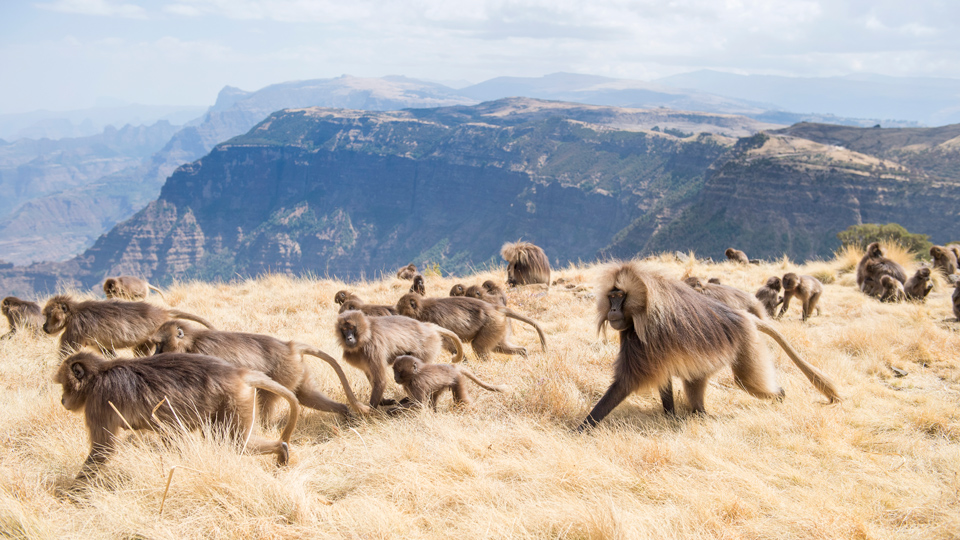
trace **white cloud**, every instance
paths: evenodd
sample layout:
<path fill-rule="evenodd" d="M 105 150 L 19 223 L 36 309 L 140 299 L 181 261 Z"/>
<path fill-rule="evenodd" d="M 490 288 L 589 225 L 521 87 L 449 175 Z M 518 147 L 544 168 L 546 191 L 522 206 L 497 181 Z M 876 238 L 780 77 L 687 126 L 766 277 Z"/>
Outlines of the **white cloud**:
<path fill-rule="evenodd" d="M 131 18 L 146 18 L 146 10 L 140 6 L 133 4 L 112 2 L 108 0 L 57 0 L 53 2 L 34 4 L 39 8 L 51 11 L 86 15 L 107 16 Z"/>

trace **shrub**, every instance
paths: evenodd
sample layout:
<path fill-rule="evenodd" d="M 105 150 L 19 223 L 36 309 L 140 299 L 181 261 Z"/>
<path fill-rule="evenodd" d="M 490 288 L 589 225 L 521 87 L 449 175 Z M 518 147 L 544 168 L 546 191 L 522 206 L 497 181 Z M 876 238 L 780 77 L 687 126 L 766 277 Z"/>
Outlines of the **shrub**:
<path fill-rule="evenodd" d="M 895 243 L 899 244 L 908 251 L 917 254 L 927 253 L 933 244 L 929 240 L 929 236 L 925 234 L 911 233 L 899 224 L 891 223 L 884 225 L 870 223 L 859 225 L 854 225 L 836 235 L 843 247 L 853 246 L 863 250 L 872 242 L 878 242 L 891 244 Z"/>

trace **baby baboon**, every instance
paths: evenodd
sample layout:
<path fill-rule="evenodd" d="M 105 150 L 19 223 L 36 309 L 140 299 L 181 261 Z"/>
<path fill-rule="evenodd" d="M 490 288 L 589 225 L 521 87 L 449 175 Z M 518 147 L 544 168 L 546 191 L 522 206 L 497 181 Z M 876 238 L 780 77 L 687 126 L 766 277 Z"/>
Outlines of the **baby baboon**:
<path fill-rule="evenodd" d="M 933 267 L 941 271 L 946 276 L 956 273 L 958 269 L 958 258 L 960 258 L 960 250 L 954 247 L 948 246 L 931 246 L 930 253 L 933 259 Z"/>
<path fill-rule="evenodd" d="M 466 379 L 470 379 L 478 385 L 487 390 L 495 392 L 502 392 L 509 389 L 505 386 L 488 385 L 467 368 L 460 366 L 448 364 L 426 364 L 416 357 L 409 355 L 403 355 L 388 360 L 388 364 L 392 365 L 396 383 L 402 385 L 410 401 L 406 406 L 411 407 L 420 406 L 429 400 L 431 407 L 436 410 L 439 396 L 448 389 L 452 391 L 454 404 L 471 404 L 472 400 L 467 388 Z"/>
<path fill-rule="evenodd" d="M 864 293 L 873 296 L 882 296 L 884 288 L 881 283 L 881 276 L 890 275 L 901 283 L 905 282 L 907 276 L 902 266 L 884 256 L 878 242 L 873 242 L 867 248 L 866 253 L 858 264 L 856 278 L 858 286 Z"/>
<path fill-rule="evenodd" d="M 462 284 L 458 283 L 451 288 L 449 295 L 452 297 L 457 296 L 461 297 L 466 295 L 466 288 Z"/>
<path fill-rule="evenodd" d="M 425 296 L 426 293 L 425 288 L 425 282 L 423 277 L 421 274 L 417 274 L 417 275 L 413 277 L 413 283 L 409 291 L 415 293 Z"/>
<path fill-rule="evenodd" d="M 423 323 L 407 317 L 395 316 L 369 317 L 358 311 L 347 311 L 338 316 L 335 329 L 336 335 L 344 352 L 343 360 L 364 372 L 372 387 L 369 404 L 373 407 L 395 404 L 394 400 L 383 400 L 383 394 L 389 379 L 389 360 L 403 354 L 412 354 L 428 363 L 434 362 L 440 355 L 443 337 L 448 338 L 456 347 L 455 363 L 463 360 L 462 343 L 453 332 L 433 324 Z M 406 296 L 419 297 L 414 292 Z"/>
<path fill-rule="evenodd" d="M 344 290 L 340 290 L 335 294 L 334 298 L 335 304 L 341 305 L 345 302 L 350 299 L 360 299 L 356 295 L 348 291 Z"/>
<path fill-rule="evenodd" d="M 268 335 L 216 331 L 196 327 L 174 319 L 163 324 L 153 336 L 152 341 L 156 348 L 154 353 L 190 353 L 214 356 L 240 367 L 263 372 L 273 380 L 294 392 L 301 405 L 322 411 L 349 415 L 348 407 L 331 399 L 319 390 L 309 367 L 304 361 L 303 354 L 314 356 L 330 364 L 338 377 L 350 404 L 360 413 L 370 413 L 369 408 L 357 400 L 342 369 L 335 359 L 321 350 L 293 341 L 282 341 Z M 270 393 L 259 397 L 263 420 L 272 417 L 277 398 Z"/>
<path fill-rule="evenodd" d="M 397 273 L 397 278 L 405 280 L 409 280 L 414 278 L 418 274 L 418 270 L 415 264 L 411 263 L 406 266 L 399 269 Z"/>
<path fill-rule="evenodd" d="M 780 305 L 783 301 L 783 297 L 779 295 L 781 288 L 781 281 L 779 277 L 774 276 L 769 278 L 763 286 L 756 291 L 755 295 L 764 307 L 768 316 L 772 318 L 776 313 L 776 307 Z"/>
<path fill-rule="evenodd" d="M 598 289 L 597 323 L 598 331 L 608 324 L 620 333 L 620 352 L 616 361 L 613 383 L 580 426 L 581 430 L 594 426 L 633 392 L 646 388 L 669 389 L 672 376 L 682 377 L 688 402 L 695 412 L 704 413 L 704 394 L 710 377 L 723 366 L 730 366 L 738 386 L 758 398 L 781 399 L 785 393 L 776 382 L 774 365 L 767 349 L 760 341 L 758 330 L 772 337 L 783 349 L 816 388 L 833 402 L 839 399 L 835 386 L 825 375 L 801 358 L 771 324 L 698 293 L 681 282 L 644 269 L 637 261 L 610 266 L 603 274 Z M 668 399 L 663 394 L 665 411 L 672 412 L 672 392 Z"/>
<path fill-rule="evenodd" d="M 94 477 L 99 467 L 112 455 L 120 428 L 127 426 L 133 429 L 160 430 L 162 426 L 198 429 L 205 423 L 225 427 L 228 434 L 254 454 L 276 454 L 278 464 L 285 464 L 289 457 L 289 440 L 298 420 L 299 406 L 294 394 L 260 372 L 237 367 L 215 357 L 172 353 L 137 359 L 119 359 L 108 361 L 92 353 L 83 352 L 70 356 L 63 361 L 53 380 L 64 388 L 61 401 L 66 410 L 83 413 L 92 448 L 77 477 L 83 479 Z M 279 395 L 288 401 L 290 411 L 279 442 L 252 435 L 254 411 L 254 387 Z"/>
<path fill-rule="evenodd" d="M 487 280 L 481 286 L 473 285 L 466 289 L 464 296 L 476 298 L 495 305 L 507 306 L 506 294 L 503 289 L 491 280 Z"/>
<path fill-rule="evenodd" d="M 730 260 L 736 262 L 740 264 L 750 264 L 750 261 L 744 251 L 738 250 L 731 247 L 725 250 L 725 254 L 729 261 Z"/>
<path fill-rule="evenodd" d="M 748 293 L 734 287 L 711 283 L 704 283 L 699 278 L 693 277 L 688 277 L 683 281 L 688 285 L 695 290 L 704 294 L 735 309 L 743 309 L 748 311 L 758 318 L 762 319 L 766 319 L 766 313 L 763 306 L 758 299 Z"/>
<path fill-rule="evenodd" d="M 384 305 L 366 304 L 357 296 L 350 293 L 345 293 L 350 296 L 345 296 L 340 308 L 338 313 L 343 313 L 350 310 L 355 310 L 360 311 L 369 316 L 380 316 L 397 315 L 397 312 L 393 306 Z M 339 297 L 340 293 L 337 293 L 335 300 Z"/>
<path fill-rule="evenodd" d="M 883 275 L 880 279 L 881 286 L 883 287 L 883 291 L 880 297 L 880 302 L 897 303 L 902 302 L 907 299 L 903 286 L 901 282 L 888 275 Z"/>
<path fill-rule="evenodd" d="M 922 267 L 904 284 L 904 289 L 907 299 L 925 301 L 926 296 L 929 294 L 933 287 L 931 279 L 931 272 L 930 268 Z"/>
<path fill-rule="evenodd" d="M 955 285 L 955 289 L 952 295 L 952 309 L 954 314 L 958 321 L 960 321 L 960 280 Z"/>
<path fill-rule="evenodd" d="M 399 314 L 421 321 L 434 323 L 453 332 L 465 343 L 470 342 L 478 358 L 486 359 L 491 351 L 512 354 L 527 355 L 526 348 L 513 345 L 506 339 L 506 317 L 522 321 L 534 327 L 538 334 L 543 350 L 547 349 L 544 333 L 536 322 L 505 307 L 491 304 L 474 298 L 464 297 L 426 298 L 407 293 L 397 302 L 397 310 Z"/>
<path fill-rule="evenodd" d="M 513 286 L 540 283 L 550 285 L 550 269 L 549 260 L 541 248 L 531 243 L 519 241 L 514 243 L 505 243 L 501 249 L 501 256 L 508 262 L 507 275 L 507 284 Z"/>
<path fill-rule="evenodd" d="M 45 321 L 42 328 L 47 334 L 54 335 L 63 331 L 59 343 L 60 356 L 64 357 L 86 345 L 97 348 L 105 354 L 115 356 L 115 349 L 133 347 L 135 355 L 146 355 L 151 347 L 150 340 L 161 324 L 175 317 L 197 322 L 212 329 L 212 325 L 202 318 L 179 310 L 162 308 L 143 302 L 131 302 L 116 300 L 78 302 L 66 295 L 58 295 L 49 300 L 43 310 Z"/>
<path fill-rule="evenodd" d="M 108 299 L 119 299 L 124 300 L 137 301 L 145 299 L 151 290 L 155 291 L 164 299 L 162 291 L 150 284 L 146 281 L 133 276 L 121 276 L 108 278 L 104 281 L 103 288 L 105 294 Z"/>
<path fill-rule="evenodd" d="M 782 306 L 777 318 L 782 317 L 787 310 L 792 297 L 797 297 L 802 303 L 802 320 L 805 321 L 813 314 L 815 308 L 819 315 L 819 308 L 816 307 L 823 290 L 823 286 L 821 282 L 812 276 L 806 275 L 798 275 L 794 273 L 786 273 L 782 279 L 782 284 L 784 291 Z"/>
<path fill-rule="evenodd" d="M 0 339 L 7 339 L 19 332 L 30 331 L 39 336 L 44 320 L 40 306 L 34 302 L 25 301 L 13 296 L 10 296 L 3 299 L 0 303 L 0 311 L 6 318 L 10 327 L 10 331 L 2 336 L 0 336 Z"/>

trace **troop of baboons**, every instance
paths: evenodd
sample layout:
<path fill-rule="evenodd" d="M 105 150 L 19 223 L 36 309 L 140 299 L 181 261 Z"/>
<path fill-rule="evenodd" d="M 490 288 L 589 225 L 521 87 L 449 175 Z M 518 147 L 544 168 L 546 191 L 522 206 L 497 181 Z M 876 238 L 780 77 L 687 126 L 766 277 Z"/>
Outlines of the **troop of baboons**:
<path fill-rule="evenodd" d="M 436 410 L 439 396 L 450 389 L 455 404 L 471 404 L 467 379 L 487 390 L 502 393 L 508 387 L 489 384 L 463 366 L 465 342 L 471 344 L 477 360 L 488 360 L 492 353 L 527 356 L 527 348 L 513 343 L 512 319 L 535 329 L 542 351 L 547 352 L 547 334 L 538 322 L 508 306 L 508 292 L 492 279 L 473 285 L 454 284 L 448 296 L 429 297 L 424 276 L 411 264 L 398 270 L 396 277 L 413 283 L 394 305 L 367 304 L 352 291 L 338 290 L 333 299 L 339 310 L 333 330 L 344 362 L 362 372 L 371 386 L 368 404 L 358 401 L 338 360 L 316 347 L 260 334 L 219 331 L 200 316 L 143 302 L 150 289 L 163 294 L 144 280 L 127 276 L 106 279 L 103 289 L 109 299 L 78 301 L 67 295 L 53 296 L 43 306 L 14 297 L 3 298 L 0 308 L 11 329 L 2 339 L 26 332 L 60 335 L 58 347 L 61 364 L 54 380 L 63 387 L 62 406 L 84 414 L 91 448 L 77 478 L 91 478 L 114 450 L 117 433 L 122 427 L 163 432 L 174 427 L 193 430 L 206 421 L 221 427 L 253 453 L 274 454 L 281 465 L 290 458 L 289 442 L 302 406 L 350 418 L 380 410 L 390 414 L 427 405 Z M 578 428 L 582 431 L 597 424 L 631 393 L 648 387 L 658 391 L 666 413 L 675 414 L 673 378 L 680 377 L 690 411 L 705 415 L 705 393 L 711 376 L 729 366 L 738 386 L 757 398 L 784 399 L 770 355 L 759 334 L 770 336 L 830 403 L 841 399 L 835 383 L 796 352 L 771 322 L 784 316 L 794 298 L 800 303 L 802 322 L 820 313 L 819 302 L 825 286 L 815 277 L 791 272 L 769 278 L 753 295 L 712 278 L 673 279 L 634 261 L 608 265 L 596 290 L 598 331 L 609 325 L 619 333 L 620 350 L 614 366 L 613 382 Z M 884 256 L 880 245 L 873 243 L 855 269 L 859 290 L 884 302 L 923 301 L 933 287 L 930 268 L 922 267 L 908 280 L 902 266 Z M 550 283 L 550 266 L 544 250 L 528 242 L 505 243 L 500 252 L 508 263 L 505 283 L 510 286 Z M 303 355 L 315 356 L 331 366 L 340 382 L 348 403 L 339 402 L 321 392 Z M 279 399 L 288 402 L 288 417 L 278 441 L 252 435 L 254 417 L 264 422 L 273 418 Z M 935 268 L 953 279 L 957 269 L 957 246 L 931 248 Z M 399 401 L 386 397 L 391 372 L 407 397 Z M 740 264 L 752 263 L 741 250 L 729 248 L 726 256 Z M 960 321 L 960 280 L 952 295 L 953 312 Z M 131 348 L 136 358 L 116 359 L 117 349 Z"/>

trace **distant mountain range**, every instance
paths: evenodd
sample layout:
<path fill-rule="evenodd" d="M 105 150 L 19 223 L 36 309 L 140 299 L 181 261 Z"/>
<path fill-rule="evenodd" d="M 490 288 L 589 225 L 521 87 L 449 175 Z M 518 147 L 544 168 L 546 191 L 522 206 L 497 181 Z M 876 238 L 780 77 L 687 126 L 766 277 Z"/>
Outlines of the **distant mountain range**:
<path fill-rule="evenodd" d="M 187 122 L 149 157 L 105 150 L 102 155 L 92 151 L 86 157 L 85 173 L 75 167 L 70 180 L 65 180 L 60 168 L 34 166 L 27 175 L 6 173 L 2 192 L 16 194 L 0 205 L 0 258 L 19 264 L 42 260 L 64 260 L 90 246 L 93 240 L 155 198 L 167 177 L 178 167 L 206 155 L 219 143 L 244 133 L 276 110 L 316 106 L 375 111 L 466 105 L 513 96 L 520 96 L 589 104 L 648 109 L 660 108 L 740 115 L 757 121 L 740 124 L 758 130 L 807 121 L 866 126 L 905 126 L 919 121 L 932 122 L 957 116 L 948 103 L 955 98 L 957 81 L 946 79 L 903 80 L 882 78 L 796 79 L 769 77 L 752 78 L 711 72 L 700 72 L 648 82 L 563 73 L 533 78 L 502 77 L 456 90 L 442 85 L 400 77 L 369 78 L 343 77 L 275 84 L 252 93 L 226 86 L 206 113 Z M 81 122 L 88 127 L 110 119 L 167 116 L 184 120 L 190 109 L 126 106 L 73 112 L 59 119 L 46 112 L 0 116 L 0 130 L 42 128 L 41 124 Z M 55 146 L 17 141 L 4 145 L 12 162 L 46 163 L 61 159 Z M 679 125 L 676 116 L 661 128 L 693 133 L 704 130 L 699 121 Z M 864 118 L 848 118 L 847 111 L 863 112 Z M 798 108 L 783 107 L 781 97 Z M 96 162 L 104 167 L 99 172 L 90 167 Z M 726 135 L 741 136 L 745 133 L 727 131 Z M 905 89 L 914 83 L 914 95 Z M 790 110 L 811 111 L 803 115 Z"/>
<path fill-rule="evenodd" d="M 93 247 L 70 261 L 0 269 L 0 290 L 27 295 L 54 290 L 58 285 L 93 287 L 107 274 L 132 273 L 162 284 L 178 278 L 225 278 L 269 272 L 357 277 L 392 271 L 409 262 L 438 264 L 442 270 L 459 272 L 497 261 L 500 244 L 520 237 L 541 245 L 555 264 L 606 257 L 631 257 L 658 251 L 691 250 L 719 259 L 726 247 L 737 246 L 753 257 L 827 258 L 838 245 L 835 232 L 862 222 L 897 222 L 940 243 L 960 239 L 960 125 L 931 128 L 862 128 L 803 123 L 777 131 L 743 116 L 605 107 L 513 97 L 479 105 L 378 112 L 327 108 L 289 109 L 272 114 L 245 134 L 220 144 L 200 160 L 176 169 L 155 201 L 96 241 Z"/>

